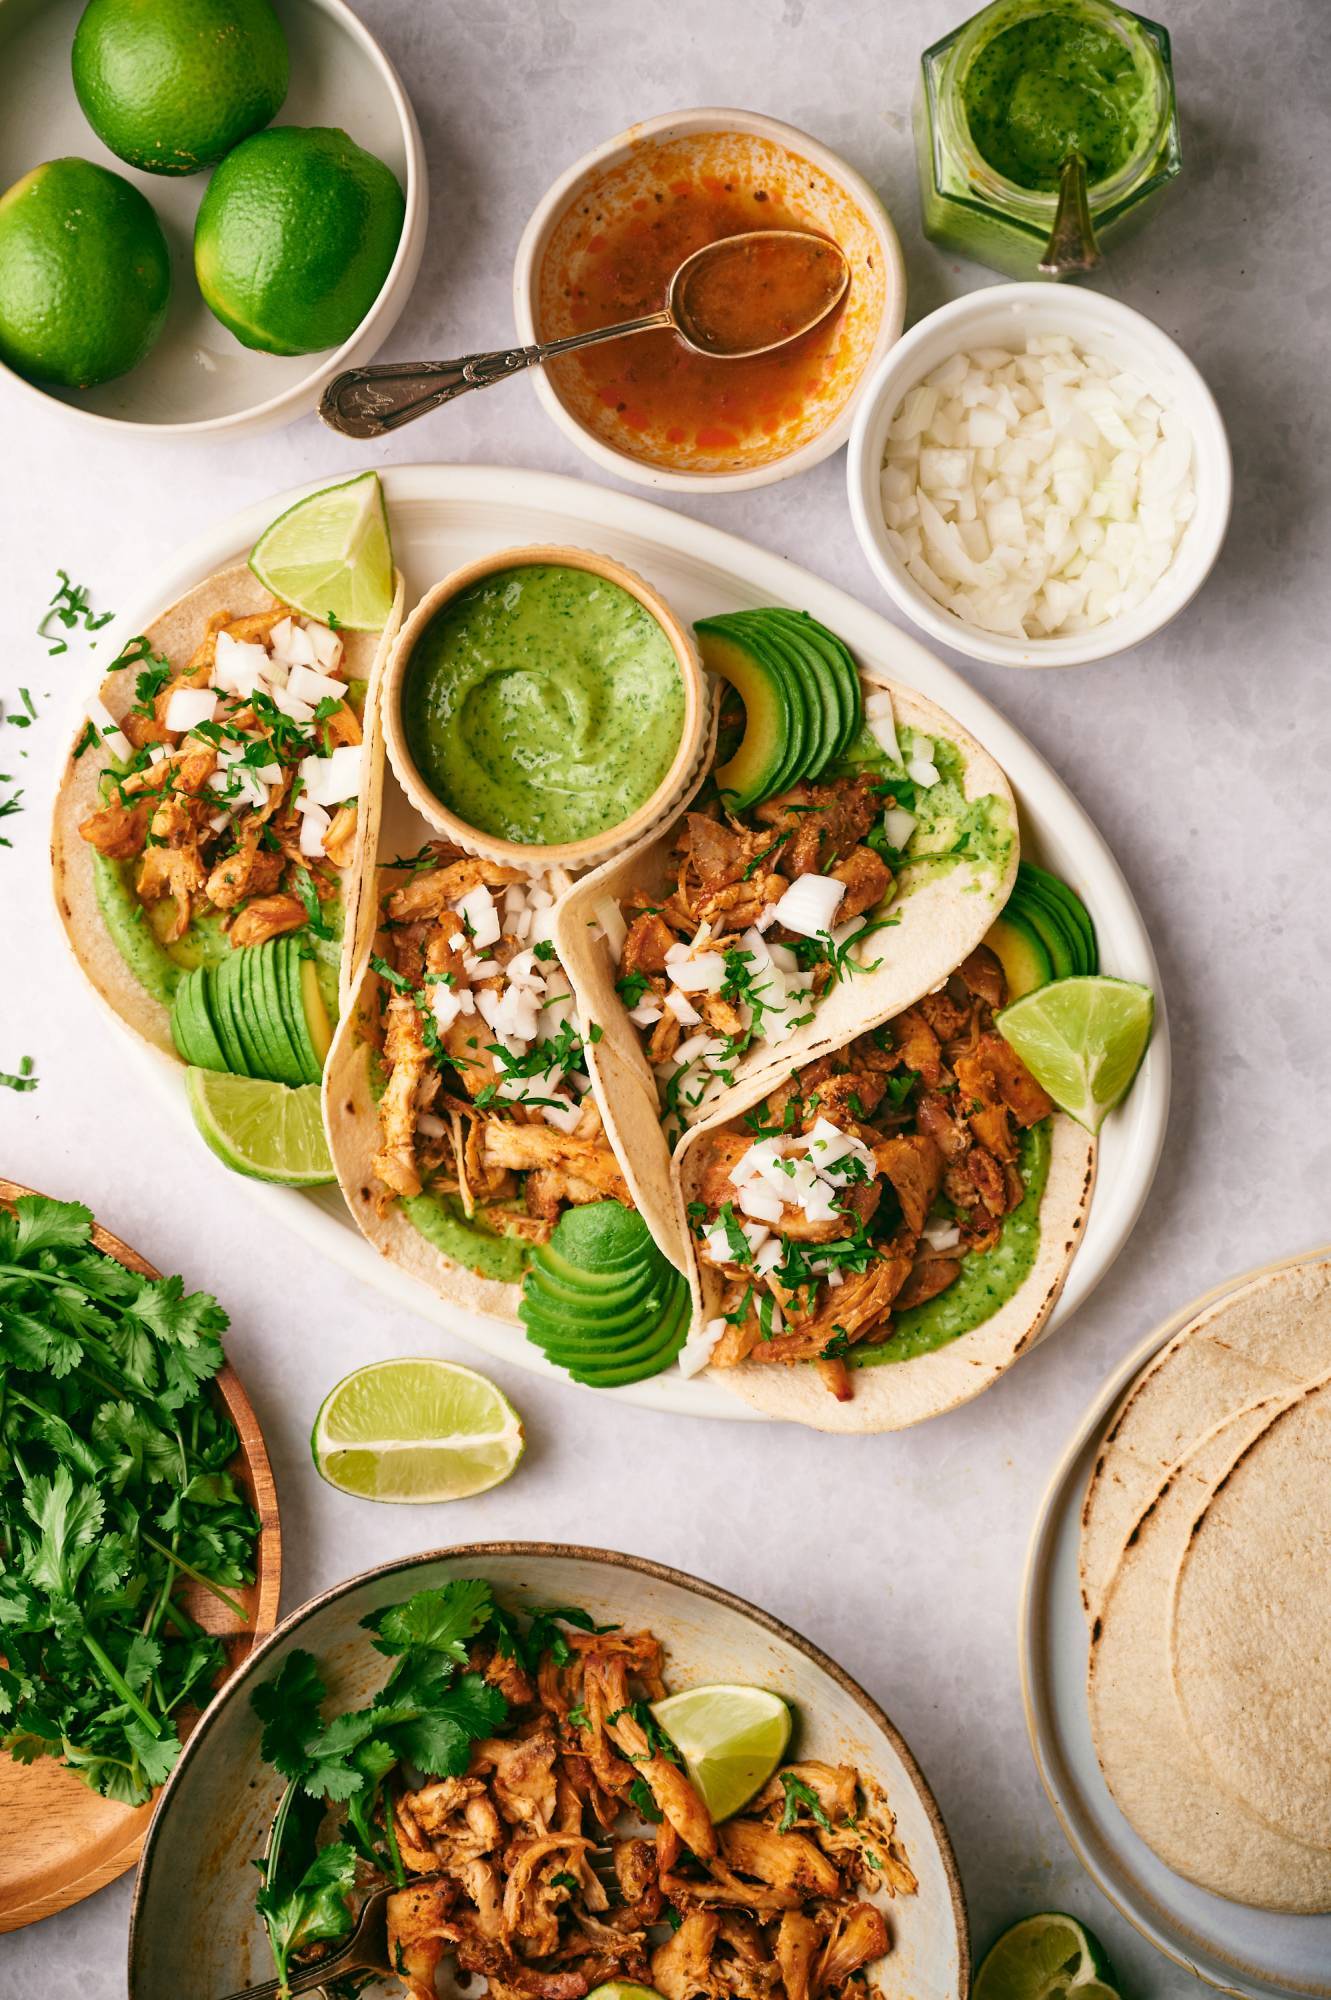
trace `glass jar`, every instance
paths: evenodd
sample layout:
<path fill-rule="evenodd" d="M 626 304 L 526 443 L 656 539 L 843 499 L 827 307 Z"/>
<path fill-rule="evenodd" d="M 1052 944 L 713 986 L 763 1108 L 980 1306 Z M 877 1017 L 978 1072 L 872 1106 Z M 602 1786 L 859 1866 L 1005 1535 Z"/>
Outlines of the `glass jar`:
<path fill-rule="evenodd" d="M 1063 14 L 1098 27 L 1123 43 L 1141 80 L 1144 99 L 1139 138 L 1129 158 L 1118 170 L 1089 188 L 1090 211 L 1101 248 L 1121 234 L 1181 170 L 1182 161 L 1168 32 L 1162 25 L 1103 0 L 997 0 L 924 52 L 913 112 L 924 229 L 932 241 L 1019 279 L 1035 278 L 1052 227 L 1057 200 L 1056 190 L 1034 190 L 1004 176 L 979 152 L 968 121 L 963 88 L 975 57 L 1006 29 L 1030 18 Z"/>

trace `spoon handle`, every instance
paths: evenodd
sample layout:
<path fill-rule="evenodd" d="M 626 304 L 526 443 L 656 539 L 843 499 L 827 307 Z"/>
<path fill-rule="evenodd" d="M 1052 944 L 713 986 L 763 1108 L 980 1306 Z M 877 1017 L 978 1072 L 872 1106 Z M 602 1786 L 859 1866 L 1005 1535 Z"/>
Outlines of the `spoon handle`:
<path fill-rule="evenodd" d="M 630 334 L 674 325 L 670 310 L 664 309 L 637 319 L 530 346 L 476 353 L 449 360 L 379 364 L 351 369 L 336 376 L 324 391 L 318 414 L 332 429 L 355 439 L 378 439 L 469 391 L 490 386 L 566 352 Z"/>
<path fill-rule="evenodd" d="M 1074 150 L 1062 161 L 1057 205 L 1050 236 L 1038 268 L 1046 276 L 1057 278 L 1094 269 L 1103 261 L 1095 237 L 1089 204 L 1086 164 L 1081 154 Z"/>

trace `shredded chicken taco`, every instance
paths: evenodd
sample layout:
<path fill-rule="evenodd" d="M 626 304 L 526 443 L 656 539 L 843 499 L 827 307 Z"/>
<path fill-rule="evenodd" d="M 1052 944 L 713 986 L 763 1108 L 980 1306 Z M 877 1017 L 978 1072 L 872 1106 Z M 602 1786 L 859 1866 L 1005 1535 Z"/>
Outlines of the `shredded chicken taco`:
<path fill-rule="evenodd" d="M 685 1138 L 675 1162 L 693 1247 L 697 1316 L 683 1364 L 690 1373 L 708 1366 L 735 1391 L 771 1414 L 845 1431 L 899 1428 L 975 1395 L 1039 1336 L 1079 1241 L 1093 1176 L 1095 1141 L 1061 1113 L 992 1023 L 1006 997 L 1002 967 L 983 945 L 939 988 L 891 1019 L 771 1082 L 737 1093 Z"/>
<path fill-rule="evenodd" d="M 335 1952 L 368 1892 L 387 1886 L 388 1959 L 412 2000 L 435 2000 L 439 1972 L 482 1977 L 493 2000 L 578 2000 L 607 1981 L 630 1981 L 672 2000 L 729 1994 L 737 2000 L 879 2000 L 874 1971 L 893 1949 L 885 1905 L 918 1892 L 889 1801 L 870 1773 L 814 1760 L 781 1764 L 742 1809 L 718 1822 L 652 1707 L 667 1695 L 664 1644 L 654 1632 L 597 1626 L 585 1611 L 569 1606 L 517 1620 L 479 1579 L 464 1579 L 374 1615 L 375 1647 L 396 1661 L 385 1688 L 364 1708 L 322 1722 L 323 1686 L 312 1656 L 297 1651 L 253 1698 L 266 1723 L 265 1752 L 291 1780 L 263 1863 L 260 1902 L 284 1982 Z M 299 1703 L 303 1740 L 329 1745 L 309 1773 L 295 1766 L 278 1724 Z M 338 1802 L 341 1839 L 319 1826 L 324 1785 Z M 318 1895 L 319 1923 L 292 1923 Z M 463 1609 L 475 1636 L 453 1637 Z"/>
<path fill-rule="evenodd" d="M 604 1033 L 589 1053 L 590 1071 L 615 1114 L 631 1162 L 630 1185 L 659 1242 L 682 1263 L 686 1232 L 669 1184 L 668 1155 L 686 1128 L 708 1114 L 725 1092 L 843 1041 L 895 1012 L 937 984 L 982 938 L 1008 896 L 1019 859 L 1015 809 L 1008 781 L 982 747 L 944 713 L 912 692 L 867 680 L 863 724 L 845 752 L 819 774 L 742 810 L 710 776 L 680 820 L 661 835 L 585 878 L 562 902 L 554 935 L 584 1012 Z M 722 712 L 715 766 L 722 769 L 740 725 L 738 703 L 728 694 Z"/>
<path fill-rule="evenodd" d="M 126 647 L 104 680 L 71 752 L 56 800 L 52 852 L 56 899 L 74 955 L 101 996 L 132 1031 L 159 1049 L 198 1061 L 173 1033 L 173 1004 L 186 974 L 289 936 L 317 969 L 324 1000 L 334 1015 L 355 949 L 364 854 L 374 843 L 381 775 L 365 731 L 377 672 L 395 633 L 402 595 L 383 634 L 334 630 L 273 598 L 246 567 L 237 564 L 197 586 Z"/>
<path fill-rule="evenodd" d="M 355 1002 L 335 1037 L 325 1076 L 326 1119 L 335 1168 L 353 1214 L 369 1239 L 415 1275 L 475 1309 L 514 1318 L 530 1247 L 545 1242 L 566 1208 L 611 1199 L 630 1207 L 631 1194 L 588 1073 L 584 1031 L 573 994 L 552 942 L 553 914 L 565 877 L 526 873 L 434 841 L 378 870 L 374 948 L 363 967 Z"/>

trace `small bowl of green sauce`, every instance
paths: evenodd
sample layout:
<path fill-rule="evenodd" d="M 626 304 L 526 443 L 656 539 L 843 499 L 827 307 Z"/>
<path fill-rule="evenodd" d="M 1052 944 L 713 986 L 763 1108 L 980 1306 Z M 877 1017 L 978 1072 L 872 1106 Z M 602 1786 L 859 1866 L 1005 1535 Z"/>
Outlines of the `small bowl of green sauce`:
<path fill-rule="evenodd" d="M 397 778 L 418 812 L 462 848 L 515 866 L 586 868 L 646 835 L 679 803 L 702 758 L 708 719 L 708 695 L 692 636 L 650 586 L 613 559 L 570 547 L 542 546 L 499 551 L 453 573 L 427 593 L 404 626 L 387 669 L 381 698 L 388 754 Z"/>
<path fill-rule="evenodd" d="M 914 116 L 924 227 L 931 240 L 1020 278 L 1035 278 L 1053 222 L 1063 161 L 1077 151 L 1085 163 L 1089 208 L 1101 246 L 1144 209 L 1182 167 L 1169 35 L 1160 24 L 1107 0 L 996 0 L 924 54 Z"/>

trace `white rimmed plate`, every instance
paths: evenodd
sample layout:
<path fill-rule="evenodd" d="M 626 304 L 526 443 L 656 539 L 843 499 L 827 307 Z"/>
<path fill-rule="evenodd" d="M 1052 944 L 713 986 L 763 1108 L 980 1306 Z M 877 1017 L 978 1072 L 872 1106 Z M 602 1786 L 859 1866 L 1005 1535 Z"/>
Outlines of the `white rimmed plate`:
<path fill-rule="evenodd" d="M 1292 1915 L 1253 1909 L 1212 1895 L 1172 1872 L 1142 1841 L 1118 1809 L 1101 1775 L 1092 1740 L 1087 1699 L 1089 1637 L 1081 1601 L 1078 1561 L 1082 1502 L 1100 1440 L 1117 1405 L 1151 1358 L 1195 1317 L 1259 1275 L 1331 1256 L 1331 1244 L 1277 1260 L 1232 1278 L 1182 1308 L 1152 1332 L 1101 1387 L 1073 1437 L 1040 1506 L 1028 1554 L 1019 1624 L 1020 1669 L 1028 1729 L 1037 1770 L 1070 1845 L 1106 1896 L 1141 1933 L 1170 1958 L 1220 1990 L 1250 2000 L 1326 2000 L 1331 1994 L 1331 1916 Z"/>
<path fill-rule="evenodd" d="M 912 638 L 844 592 L 768 551 L 661 506 L 571 478 L 514 468 L 438 465 L 382 469 L 397 560 L 406 576 L 408 604 L 452 569 L 492 549 L 553 540 L 609 554 L 644 576 L 683 618 L 777 602 L 803 608 L 838 632 L 864 663 L 921 690 L 972 730 L 1007 771 L 1021 807 L 1023 849 L 1076 884 L 1094 915 L 1105 969 L 1152 986 L 1158 1001 L 1153 1043 L 1130 1095 L 1102 1131 L 1097 1182 L 1086 1232 L 1045 1338 L 1082 1304 L 1118 1256 L 1146 1199 L 1163 1145 L 1170 1089 L 1169 1035 L 1158 970 L 1144 923 L 1106 842 L 1071 792 L 1023 737 L 959 675 Z M 404 1308 L 432 1319 L 505 1362 L 565 1380 L 514 1326 L 472 1314 L 436 1297 L 383 1259 L 358 1233 L 336 1190 L 301 1193 L 235 1179 L 269 1214 Z M 322 480 L 245 508 L 189 545 L 100 637 L 106 659 L 193 584 L 246 553 L 275 515 L 329 482 Z M 757 1421 L 765 1420 L 719 1386 L 669 1372 L 621 1390 L 592 1392 L 676 1413 Z M 183 1144 L 198 1144 L 185 1100 L 180 1065 L 132 1040 L 179 1120 Z"/>
<path fill-rule="evenodd" d="M 115 171 L 145 194 L 159 216 L 170 247 L 173 286 L 166 326 L 152 351 L 136 370 L 84 392 L 28 382 L 0 365 L 0 381 L 8 392 L 46 401 L 85 421 L 160 435 L 241 435 L 283 425 L 314 409 L 333 374 L 368 360 L 386 338 L 409 297 L 423 253 L 428 203 L 423 143 L 411 104 L 388 57 L 344 0 L 273 0 L 290 46 L 291 85 L 274 125 L 335 126 L 387 163 L 406 192 L 406 214 L 395 260 L 371 311 L 348 341 L 334 351 L 288 358 L 248 350 L 208 311 L 194 279 L 193 224 L 209 173 L 177 177 L 137 172 L 106 149 L 84 117 L 74 92 L 70 64 L 72 39 L 86 0 L 0 0 L 0 74 L 6 81 L 4 117 L 0 121 L 0 193 L 38 164 L 67 155 L 80 156 Z"/>

